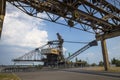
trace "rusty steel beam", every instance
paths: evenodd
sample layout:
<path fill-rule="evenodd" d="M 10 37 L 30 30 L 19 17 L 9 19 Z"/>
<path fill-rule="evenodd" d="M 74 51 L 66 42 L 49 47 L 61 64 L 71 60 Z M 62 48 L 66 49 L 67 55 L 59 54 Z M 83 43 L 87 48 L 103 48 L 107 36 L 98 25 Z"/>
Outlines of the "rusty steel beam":
<path fill-rule="evenodd" d="M 3 24 L 5 14 L 6 6 L 6 0 L 0 0 L 0 39 L 1 37 L 1 36 Z"/>
<path fill-rule="evenodd" d="M 120 10 L 111 4 L 104 0 L 80 0 L 72 1 L 75 3 L 69 3 L 69 1 L 67 5 L 67 1 L 66 2 L 57 0 L 49 0 L 45 1 L 35 0 L 6 0 L 15 6 L 20 9 L 27 14 L 31 16 L 32 16 L 46 20 L 57 23 L 70 26 L 72 25 L 69 25 L 69 22 L 72 22 L 73 25 L 72 26 L 73 28 L 75 22 L 78 22 L 76 23 L 87 25 L 88 28 L 91 27 L 91 28 L 95 33 L 99 34 L 103 33 L 110 32 L 114 31 L 114 29 L 118 28 L 120 23 L 119 13 Z M 47 13 L 47 16 L 51 18 L 48 19 L 42 18 L 37 16 L 37 12 L 38 14 L 39 12 L 43 12 Z M 85 31 L 89 31 L 90 32 L 92 30 L 88 29 L 85 28 L 87 27 L 83 27 L 83 26 L 78 29 Z M 66 20 L 68 24 L 67 24 L 63 22 L 58 22 L 61 17 L 65 19 L 67 19 Z M 55 15 L 59 16 L 59 17 L 55 19 L 51 17 L 50 17 L 49 13 L 53 15 Z M 29 11 L 28 12 L 28 8 L 34 9 L 33 10 L 33 12 Z M 74 6 L 77 5 L 78 7 Z M 97 12 L 94 13 L 94 11 L 95 11 Z M 93 10 L 93 13 L 92 11 L 90 10 Z M 25 4 L 27 5 L 22 5 Z M 114 15 L 113 13 L 114 11 Z M 98 15 L 100 16 L 97 16 Z"/>
<path fill-rule="evenodd" d="M 109 61 L 107 48 L 106 44 L 106 40 L 104 39 L 102 39 L 101 42 L 102 51 L 104 64 L 105 71 L 108 71 L 110 66 Z"/>
<path fill-rule="evenodd" d="M 95 6 L 94 3 L 92 5 L 89 1 L 85 0 L 81 0 L 81 2 L 87 5 L 100 12 L 101 12 L 106 15 L 110 15 L 111 17 L 108 18 L 114 18 L 118 20 L 120 20 L 120 17 L 119 17 L 115 15 L 113 15 L 113 13 L 108 12 L 105 10 L 104 9 L 104 8 L 99 7 L 101 6 Z M 109 3 L 105 1 L 105 3 L 113 7 L 115 8 L 113 9 L 115 9 L 117 14 L 119 14 L 120 10 L 117 8 L 113 6 Z M 104 1 L 105 0 L 103 0 L 103 1 Z M 110 6 L 110 8 L 111 8 L 111 7 Z"/>
<path fill-rule="evenodd" d="M 98 41 L 103 39 L 107 39 L 115 37 L 120 36 L 120 29 L 117 30 L 113 32 L 108 33 L 100 35 L 96 35 L 96 40 L 98 40 Z"/>

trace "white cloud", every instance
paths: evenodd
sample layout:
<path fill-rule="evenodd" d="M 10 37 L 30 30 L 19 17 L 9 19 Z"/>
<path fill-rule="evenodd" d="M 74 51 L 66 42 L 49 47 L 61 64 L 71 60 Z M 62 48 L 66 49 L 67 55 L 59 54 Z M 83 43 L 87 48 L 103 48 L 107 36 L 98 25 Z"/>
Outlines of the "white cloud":
<path fill-rule="evenodd" d="M 46 43 L 43 43 L 43 41 L 45 42 L 49 40 L 47 39 L 48 37 L 47 31 L 44 30 L 45 24 L 44 25 L 43 20 L 38 19 L 25 14 L 16 8 L 11 5 L 7 3 L 7 8 L 6 8 L 7 10 L 4 22 L 3 30 L 2 35 L 2 43 L 0 44 L 14 45 L 28 47 L 37 47 L 42 45 Z"/>
<path fill-rule="evenodd" d="M 63 54 L 66 59 L 68 56 L 68 55 L 67 52 L 66 54 L 67 50 L 64 46 L 63 49 Z"/>
<path fill-rule="evenodd" d="M 64 46 L 63 49 L 64 54 L 67 50 Z"/>
<path fill-rule="evenodd" d="M 44 45 L 48 40 L 48 36 L 47 31 L 43 28 L 47 25 L 45 24 L 44 24 L 43 20 L 32 17 L 26 14 L 14 7 L 8 3 L 7 2 L 6 13 L 6 14 L 3 27 L 2 36 L 0 43 L 0 55 L 1 53 L 0 62 L 1 60 L 0 64 L 11 64 L 11 60 L 15 58 L 19 57 L 23 55 L 31 50 L 36 48 L 37 47 Z"/>

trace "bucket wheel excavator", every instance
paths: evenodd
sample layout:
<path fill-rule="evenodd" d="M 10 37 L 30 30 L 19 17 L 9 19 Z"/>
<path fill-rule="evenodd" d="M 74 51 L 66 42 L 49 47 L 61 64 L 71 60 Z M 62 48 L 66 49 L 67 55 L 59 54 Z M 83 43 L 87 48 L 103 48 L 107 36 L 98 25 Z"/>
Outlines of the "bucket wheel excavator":
<path fill-rule="evenodd" d="M 63 52 L 63 44 L 64 42 L 68 42 L 69 41 L 64 41 L 64 40 L 60 34 L 58 32 L 57 35 L 58 40 L 48 41 L 47 44 L 46 44 L 41 47 L 39 47 L 29 52 L 22 56 L 12 60 L 15 62 L 23 62 L 27 61 L 40 62 L 44 62 L 44 66 L 49 66 L 53 67 L 59 65 L 57 66 L 62 65 L 66 65 L 64 64 L 80 54 L 81 53 L 83 52 L 89 48 L 93 46 L 97 46 L 97 42 L 98 41 L 94 40 L 90 42 L 86 45 L 72 54 L 72 55 L 66 58 L 64 57 Z M 72 41 L 71 43 L 73 43 Z M 70 44 L 70 41 L 69 42 Z"/>

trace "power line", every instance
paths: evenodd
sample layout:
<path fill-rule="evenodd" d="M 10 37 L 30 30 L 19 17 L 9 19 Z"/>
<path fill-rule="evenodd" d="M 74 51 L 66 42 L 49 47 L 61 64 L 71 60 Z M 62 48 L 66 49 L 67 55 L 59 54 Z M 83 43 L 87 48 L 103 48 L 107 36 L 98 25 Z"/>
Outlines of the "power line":
<path fill-rule="evenodd" d="M 77 43 L 84 44 L 88 44 L 90 42 L 83 42 L 71 41 L 65 41 L 63 42 L 70 43 Z"/>

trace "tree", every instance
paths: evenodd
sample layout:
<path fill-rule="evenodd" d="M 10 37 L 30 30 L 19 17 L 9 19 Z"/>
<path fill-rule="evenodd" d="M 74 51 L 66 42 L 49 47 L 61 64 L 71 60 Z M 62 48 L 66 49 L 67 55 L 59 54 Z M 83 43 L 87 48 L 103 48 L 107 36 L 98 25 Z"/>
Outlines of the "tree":
<path fill-rule="evenodd" d="M 68 57 L 72 56 L 71 55 L 70 51 L 68 54 Z"/>
<path fill-rule="evenodd" d="M 91 66 L 97 66 L 97 64 L 96 63 L 92 63 Z"/>
<path fill-rule="evenodd" d="M 78 62 L 82 62 L 82 60 L 78 60 Z"/>
<path fill-rule="evenodd" d="M 88 62 L 83 60 L 82 62 L 84 62 L 85 66 L 89 66 Z"/>
<path fill-rule="evenodd" d="M 113 58 L 111 61 L 111 63 L 117 66 L 118 67 L 120 67 L 120 60 L 118 59 Z"/>
<path fill-rule="evenodd" d="M 116 59 L 114 57 L 111 61 L 112 64 L 115 64 L 116 63 Z"/>
<path fill-rule="evenodd" d="M 104 64 L 101 60 L 99 63 L 99 66 L 103 66 Z"/>
<path fill-rule="evenodd" d="M 120 60 L 117 60 L 116 62 L 116 66 L 119 67 L 120 67 Z"/>
<path fill-rule="evenodd" d="M 76 59 L 76 62 L 78 62 L 78 58 L 76 57 L 75 61 Z"/>

